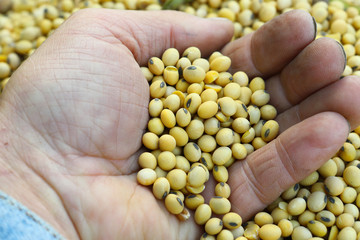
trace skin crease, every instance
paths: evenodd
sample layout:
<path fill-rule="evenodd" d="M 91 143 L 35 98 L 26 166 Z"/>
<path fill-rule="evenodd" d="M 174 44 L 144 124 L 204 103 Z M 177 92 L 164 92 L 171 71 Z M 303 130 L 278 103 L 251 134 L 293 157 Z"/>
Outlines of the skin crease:
<path fill-rule="evenodd" d="M 340 80 L 329 77 L 321 79 L 321 84 L 311 84 L 313 80 L 297 82 L 303 91 L 290 99 L 293 89 L 286 84 L 288 80 L 284 78 L 292 66 L 305 68 L 315 61 L 323 61 L 314 74 L 332 70 L 337 77 L 341 75 L 342 69 L 331 66 L 344 65 L 345 60 L 341 49 L 337 44 L 328 44 L 330 40 L 313 42 L 314 30 L 311 16 L 303 11 L 291 11 L 266 24 L 252 35 L 229 43 L 233 33 L 232 22 L 218 19 L 205 20 L 177 12 L 142 12 L 103 10 L 91 10 L 78 11 L 60 27 L 13 75 L 1 96 L 0 107 L 0 189 L 13 197 L 35 212 L 67 239 L 198 239 L 203 230 L 191 220 L 181 223 L 165 209 L 163 203 L 155 199 L 150 189 L 136 184 L 137 159 L 141 151 L 141 137 L 145 130 L 148 117 L 147 109 L 149 98 L 148 85 L 139 68 L 152 56 L 160 57 L 163 51 L 170 47 L 175 47 L 181 52 L 190 46 L 198 46 L 206 58 L 211 52 L 221 49 L 233 59 L 232 71 L 244 70 L 252 76 L 256 74 L 271 79 L 269 91 L 274 105 L 280 109 L 278 121 L 282 128 L 280 137 L 240 162 L 236 162 L 229 170 L 230 179 L 232 210 L 238 212 L 246 220 L 269 204 L 283 191 L 318 168 L 332 156 L 344 142 L 349 132 L 348 121 L 352 129 L 360 124 L 358 92 L 360 88 L 358 77 L 347 77 Z M 326 44 L 333 55 L 320 58 L 303 51 L 310 46 L 320 53 Z M 215 184 L 212 180 L 204 193 L 208 200 Z M 281 45 L 286 45 L 288 51 L 270 51 Z M 293 19 L 289 28 L 278 22 L 286 22 L 286 18 Z M 267 40 L 280 34 L 284 37 L 273 42 Z M 302 39 L 290 37 L 294 31 Z M 337 85 L 339 93 L 333 94 Z M 276 61 L 271 60 L 275 53 Z M 347 98 L 338 99 L 346 94 Z"/>

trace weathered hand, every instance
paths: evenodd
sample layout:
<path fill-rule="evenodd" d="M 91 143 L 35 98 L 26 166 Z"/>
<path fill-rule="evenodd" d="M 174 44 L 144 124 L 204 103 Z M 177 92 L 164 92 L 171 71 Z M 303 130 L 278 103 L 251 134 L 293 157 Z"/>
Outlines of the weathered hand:
<path fill-rule="evenodd" d="M 1 189 L 20 201 L 55 227 L 61 234 L 70 239 L 197 239 L 202 231 L 193 221 L 180 222 L 168 213 L 161 202 L 155 199 L 149 189 L 138 185 L 136 181 L 137 159 L 141 145 L 141 137 L 145 129 L 148 118 L 147 106 L 149 98 L 147 82 L 142 75 L 139 65 L 144 65 L 151 56 L 159 56 L 168 47 L 176 47 L 181 53 L 187 46 L 196 46 L 200 48 L 204 56 L 219 49 L 230 40 L 233 32 L 231 23 L 224 20 L 205 20 L 177 12 L 140 12 L 104 10 L 85 10 L 75 14 L 58 29 L 14 74 L 3 92 L 1 101 L 0 164 L 3 170 L 0 175 Z M 325 38 L 314 41 L 314 28 L 310 15 L 301 11 L 293 11 L 272 21 L 255 33 L 227 45 L 222 51 L 233 59 L 233 70 L 243 69 L 251 76 L 259 75 L 269 78 L 268 85 L 273 104 L 279 109 L 278 119 L 283 133 L 276 140 L 252 154 L 245 161 L 236 163 L 231 169 L 232 208 L 246 218 L 270 203 L 282 191 L 314 170 L 334 154 L 345 140 L 349 130 L 345 117 L 354 127 L 360 124 L 360 117 L 356 110 L 360 102 L 355 94 L 360 87 L 353 76 L 338 81 L 344 65 L 344 58 L 341 48 L 333 41 Z M 293 21 L 285 24 L 284 17 Z"/>

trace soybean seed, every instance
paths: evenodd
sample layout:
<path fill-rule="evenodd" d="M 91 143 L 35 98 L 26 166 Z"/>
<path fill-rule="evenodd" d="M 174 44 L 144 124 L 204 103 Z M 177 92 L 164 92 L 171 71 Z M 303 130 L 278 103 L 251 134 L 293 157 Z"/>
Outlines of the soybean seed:
<path fill-rule="evenodd" d="M 280 238 L 281 236 L 281 229 L 277 225 L 271 224 L 264 224 L 259 230 L 259 236 L 261 239 L 268 240 L 276 240 Z"/>
<path fill-rule="evenodd" d="M 172 194 L 168 194 L 165 199 L 165 205 L 168 211 L 173 214 L 179 214 L 183 211 L 184 207 L 184 205 L 181 199 L 176 195 Z"/>
<path fill-rule="evenodd" d="M 186 57 L 192 62 L 197 59 L 201 57 L 201 53 L 199 49 L 200 48 L 194 47 L 190 47 L 188 48 L 184 51 L 182 56 L 185 57 Z"/>
<path fill-rule="evenodd" d="M 224 227 L 231 230 L 235 229 L 241 226 L 242 222 L 242 219 L 240 215 L 234 212 L 229 212 L 224 215 L 222 219 Z"/>
<path fill-rule="evenodd" d="M 191 162 L 197 162 L 201 157 L 201 150 L 199 146 L 196 143 L 192 142 L 188 142 L 184 147 L 184 156 Z"/>
<path fill-rule="evenodd" d="M 147 168 L 142 168 L 137 174 L 137 180 L 141 185 L 148 186 L 154 183 L 157 177 L 156 173 L 153 169 Z"/>
<path fill-rule="evenodd" d="M 200 148 L 202 152 L 213 152 L 216 148 L 217 146 L 216 141 L 214 137 L 210 135 L 203 135 L 198 139 L 197 143 Z"/>
<path fill-rule="evenodd" d="M 140 166 L 140 167 L 145 168 L 155 169 L 157 165 L 157 161 L 156 158 L 152 153 L 148 152 L 143 152 L 139 157 L 138 162 Z"/>
<path fill-rule="evenodd" d="M 204 200 L 205 201 L 203 196 L 199 194 L 189 194 L 191 195 L 187 195 L 184 202 L 186 207 L 192 210 L 194 210 L 198 208 L 201 204 L 204 204 Z"/>
<path fill-rule="evenodd" d="M 212 157 L 213 163 L 217 165 L 223 165 L 228 161 L 229 161 L 232 155 L 232 152 L 230 148 L 228 147 L 219 147 L 213 152 Z"/>
<path fill-rule="evenodd" d="M 268 120 L 264 125 L 261 130 L 261 136 L 264 141 L 268 142 L 274 139 L 277 135 L 279 131 L 279 125 L 276 121 L 272 120 Z"/>
<path fill-rule="evenodd" d="M 163 73 L 164 69 L 164 64 L 161 59 L 160 59 L 156 57 L 153 57 L 149 59 L 148 63 L 148 67 L 151 72 L 155 75 L 161 75 Z"/>
<path fill-rule="evenodd" d="M 159 139 L 159 149 L 162 151 L 170 151 L 170 152 L 174 150 L 176 146 L 176 141 L 174 137 L 168 134 L 163 134 Z"/>
<path fill-rule="evenodd" d="M 168 180 L 164 177 L 159 177 L 161 178 L 157 178 L 153 185 L 153 193 L 156 198 L 160 200 L 163 199 L 169 194 L 170 190 L 170 184 Z"/>
<path fill-rule="evenodd" d="M 144 134 L 142 138 L 142 142 L 145 147 L 151 150 L 155 150 L 159 148 L 158 147 L 159 138 L 156 134 L 151 132 L 148 132 Z"/>
<path fill-rule="evenodd" d="M 165 171 L 168 171 L 172 169 L 176 166 L 176 158 L 174 154 L 172 152 L 168 151 L 164 151 L 160 153 L 157 159 L 157 164 L 158 162 L 159 167 Z"/>
<path fill-rule="evenodd" d="M 213 170 L 213 175 L 214 179 L 218 182 L 227 182 L 229 177 L 228 172 L 225 166 L 222 166 L 214 165 Z"/>
<path fill-rule="evenodd" d="M 202 225 L 204 224 L 210 219 L 211 215 L 211 209 L 209 205 L 204 203 L 202 204 L 201 204 L 197 207 L 195 212 L 194 215 L 194 219 L 197 224 Z"/>
<path fill-rule="evenodd" d="M 179 190 L 184 188 L 186 185 L 186 180 L 187 176 L 185 172 L 183 170 L 179 169 L 173 169 L 168 173 L 166 177 L 170 184 L 171 189 L 175 190 Z"/>
<path fill-rule="evenodd" d="M 163 62 L 165 66 L 175 66 L 178 60 L 180 55 L 177 49 L 173 48 L 168 48 L 170 49 L 165 50 L 162 56 L 162 62 Z"/>
<path fill-rule="evenodd" d="M 180 108 L 176 113 L 176 120 L 177 124 L 181 127 L 185 127 L 188 126 L 191 120 L 191 115 L 189 111 L 185 108 Z"/>
<path fill-rule="evenodd" d="M 167 87 L 165 82 L 161 80 L 153 82 L 152 82 L 150 86 L 150 96 L 153 98 L 160 98 L 164 96 L 166 91 L 166 89 Z"/>
<path fill-rule="evenodd" d="M 191 168 L 188 173 L 187 180 L 188 184 L 192 187 L 196 187 L 195 188 L 202 186 L 207 180 L 206 172 L 204 168 L 199 166 L 197 166 L 192 168 Z"/>
<path fill-rule="evenodd" d="M 307 201 L 307 208 L 313 212 L 318 212 L 324 209 L 327 203 L 327 198 L 325 193 L 317 191 L 310 194 Z"/>
<path fill-rule="evenodd" d="M 218 196 L 226 198 L 230 198 L 229 197 L 231 193 L 231 190 L 229 185 L 228 184 L 224 182 L 222 182 L 218 183 L 215 187 L 215 195 Z"/>
<path fill-rule="evenodd" d="M 170 129 L 169 134 L 174 137 L 176 141 L 176 145 L 180 147 L 185 146 L 188 142 L 189 138 L 188 135 L 184 129 L 179 127 L 172 127 L 174 128 Z"/>
<path fill-rule="evenodd" d="M 198 116 L 204 119 L 208 119 L 212 117 L 217 113 L 218 109 L 218 105 L 216 102 L 212 101 L 205 101 L 207 102 L 203 102 L 199 107 L 197 111 Z M 210 90 L 209 88 L 208 90 Z"/>
<path fill-rule="evenodd" d="M 208 234 L 213 235 L 215 235 L 219 233 L 223 228 L 223 223 L 221 219 L 214 217 L 208 220 L 205 225 L 205 230 Z"/>
<path fill-rule="evenodd" d="M 199 138 L 203 135 L 205 128 L 203 122 L 199 120 L 193 119 L 195 120 L 190 121 L 189 125 L 186 128 L 186 132 L 189 137 L 189 138 L 194 140 Z"/>
<path fill-rule="evenodd" d="M 265 212 L 259 212 L 255 215 L 254 219 L 255 223 L 261 227 L 262 226 L 266 224 L 271 224 L 273 223 L 273 219 L 272 217 L 269 213 Z"/>
<path fill-rule="evenodd" d="M 327 210 L 323 210 L 319 212 L 316 215 L 315 219 L 318 221 L 322 222 L 326 227 L 330 227 L 334 225 L 335 223 L 335 215 L 331 212 Z"/>

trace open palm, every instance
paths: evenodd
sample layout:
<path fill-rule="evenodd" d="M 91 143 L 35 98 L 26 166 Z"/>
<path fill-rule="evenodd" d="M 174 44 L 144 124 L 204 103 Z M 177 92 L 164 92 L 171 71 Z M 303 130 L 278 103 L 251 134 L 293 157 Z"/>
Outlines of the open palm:
<path fill-rule="evenodd" d="M 22 202 L 55 227 L 61 234 L 70 239 L 197 239 L 202 231 L 193 221 L 179 223 L 175 217 L 168 214 L 161 202 L 153 197 L 150 189 L 138 185 L 136 181 L 137 159 L 141 150 L 141 137 L 145 130 L 148 117 L 147 107 L 149 99 L 148 84 L 141 72 L 139 65 L 144 65 L 151 56 L 160 56 L 165 49 L 175 46 L 181 53 L 186 47 L 195 46 L 200 48 L 204 56 L 223 47 L 231 38 L 233 32 L 231 23 L 224 20 L 204 20 L 176 12 L 140 12 L 104 10 L 85 10 L 75 14 L 58 29 L 13 75 L 2 96 L 1 102 L 2 144 L 7 147 L 2 151 L 1 166 L 9 171 L 17 184 L 10 186 L 2 184 L 0 188 Z M 243 70 L 251 76 L 262 76 L 268 79 L 268 89 L 272 97 L 272 102 L 279 110 L 278 119 L 282 133 L 276 140 L 252 154 L 244 161 L 233 165 L 229 182 L 233 190 L 231 198 L 233 209 L 246 218 L 263 208 L 285 189 L 313 171 L 333 155 L 345 140 L 349 131 L 347 120 L 354 127 L 360 124 L 359 100 L 355 93 L 360 90 L 359 79 L 348 77 L 338 81 L 345 61 L 341 48 L 335 41 L 325 38 L 314 41 L 314 28 L 311 16 L 302 11 L 293 11 L 277 18 L 255 33 L 226 45 L 222 52 L 233 59 L 232 71 Z M 22 198 L 26 192 L 30 197 Z M 352 97 L 344 98 L 345 94 Z"/>

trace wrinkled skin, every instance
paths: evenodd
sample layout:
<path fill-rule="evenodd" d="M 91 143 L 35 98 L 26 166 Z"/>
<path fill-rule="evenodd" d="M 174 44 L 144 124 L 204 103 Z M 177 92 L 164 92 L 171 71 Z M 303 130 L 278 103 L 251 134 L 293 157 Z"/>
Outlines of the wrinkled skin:
<path fill-rule="evenodd" d="M 261 76 L 267 81 L 267 88 L 271 95 L 271 102 L 278 110 L 277 120 L 281 127 L 281 134 L 277 139 L 230 168 L 230 180 L 232 209 L 247 219 L 270 203 L 283 191 L 318 168 L 340 148 L 349 133 L 349 123 L 353 129 L 360 124 L 360 96 L 355 94 L 360 91 L 359 78 L 351 76 L 339 80 L 345 61 L 342 49 L 335 41 L 325 38 L 314 40 L 314 25 L 310 15 L 302 11 L 292 11 L 272 20 L 254 33 L 228 44 L 234 31 L 231 22 L 219 19 L 205 20 L 177 12 L 142 12 L 103 10 L 86 10 L 78 12 L 65 22 L 13 75 L 1 97 L 0 133 L 1 159 L 0 189 L 21 202 L 53 226 L 60 234 L 70 239 L 198 239 L 203 230 L 192 221 L 180 222 L 166 211 L 162 202 L 154 199 L 150 189 L 136 184 L 137 158 L 141 151 L 141 137 L 145 130 L 148 117 L 147 107 L 149 99 L 148 84 L 142 75 L 139 65 L 144 65 L 151 56 L 160 56 L 168 47 L 175 47 L 181 52 L 189 46 L 198 46 L 205 58 L 213 51 L 220 50 L 232 58 L 232 72 L 246 71 L 250 77 Z M 210 182 L 206 194 L 210 197 L 214 182 Z"/>

